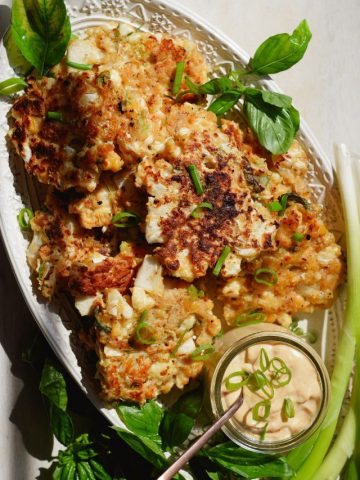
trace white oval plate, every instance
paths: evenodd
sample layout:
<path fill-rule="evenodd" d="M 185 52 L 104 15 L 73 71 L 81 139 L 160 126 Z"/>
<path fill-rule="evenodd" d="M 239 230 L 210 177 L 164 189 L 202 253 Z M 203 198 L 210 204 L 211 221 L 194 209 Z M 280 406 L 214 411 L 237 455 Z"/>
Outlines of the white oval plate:
<path fill-rule="evenodd" d="M 32 283 L 29 268 L 26 261 L 26 253 L 28 238 L 20 231 L 16 217 L 20 209 L 25 205 L 37 208 L 38 204 L 36 189 L 31 178 L 26 173 L 21 162 L 9 156 L 6 140 L 8 125 L 6 116 L 11 104 L 9 100 L 0 99 L 0 230 L 14 273 L 27 304 L 35 319 L 56 354 L 82 389 L 97 408 L 115 425 L 123 426 L 114 409 L 106 408 L 97 395 L 95 386 L 81 349 L 71 332 L 71 327 L 80 320 L 69 301 L 63 296 L 56 298 L 51 305 L 45 304 L 38 296 Z M 74 32 L 86 27 L 102 24 L 110 19 L 127 23 L 146 31 L 163 32 L 192 39 L 206 58 L 210 66 L 217 67 L 217 72 L 224 72 L 247 65 L 250 56 L 222 33 L 194 14 L 172 1 L 142 0 L 71 0 L 67 5 Z M 323 205 L 327 224 L 339 240 L 343 235 L 343 227 L 339 196 L 334 184 L 333 170 L 330 162 L 309 128 L 302 118 L 298 137 L 310 157 L 313 167 L 309 176 L 309 182 L 313 189 L 315 199 Z M 315 346 L 325 361 L 330 371 L 332 368 L 342 314 L 342 306 L 339 299 L 332 309 L 302 316 L 304 326 L 318 332 L 318 339 Z M 0 81 L 15 75 L 8 63 L 5 49 L 1 42 L 0 47 Z M 276 83 L 269 79 L 260 82 L 262 86 L 273 91 L 281 92 Z"/>

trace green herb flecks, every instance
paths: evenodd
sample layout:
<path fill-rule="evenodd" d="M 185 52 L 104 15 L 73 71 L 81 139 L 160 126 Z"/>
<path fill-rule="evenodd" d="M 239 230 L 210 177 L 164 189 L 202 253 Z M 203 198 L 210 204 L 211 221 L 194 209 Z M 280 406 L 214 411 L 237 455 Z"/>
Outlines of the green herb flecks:
<path fill-rule="evenodd" d="M 187 291 L 192 300 L 195 300 L 199 298 L 203 298 L 205 296 L 205 292 L 203 290 L 199 289 L 194 285 L 192 283 L 187 289 Z"/>
<path fill-rule="evenodd" d="M 216 263 L 212 273 L 213 273 L 214 276 L 218 276 L 220 273 L 222 267 L 226 259 L 231 252 L 231 250 L 229 246 L 227 244 L 223 249 L 221 254 Z"/>
<path fill-rule="evenodd" d="M 185 62 L 181 61 L 176 64 L 175 76 L 172 89 L 172 94 L 177 95 L 180 90 L 182 80 L 184 71 L 185 69 Z"/>
<path fill-rule="evenodd" d="M 8 96 L 16 93 L 27 88 L 28 85 L 26 81 L 20 78 L 11 78 L 4 81 L 0 82 L 0 95 Z"/>
<path fill-rule="evenodd" d="M 63 116 L 61 112 L 49 111 L 47 113 L 47 118 L 51 120 L 60 121 L 58 122 L 63 122 Z"/>
<path fill-rule="evenodd" d="M 67 66 L 68 66 L 75 69 L 87 71 L 87 70 L 91 70 L 93 67 L 93 65 L 89 64 L 84 64 L 75 62 L 68 60 L 65 62 Z"/>
<path fill-rule="evenodd" d="M 138 215 L 132 212 L 122 211 L 123 212 L 119 212 L 112 217 L 111 222 L 115 227 L 120 228 L 129 228 L 134 227 L 138 224 L 140 219 Z"/>
<path fill-rule="evenodd" d="M 139 321 L 135 330 L 135 337 L 138 342 L 144 345 L 151 345 L 156 343 L 155 332 L 154 328 L 147 322 L 145 321 L 149 311 L 145 310 L 141 313 Z"/>
<path fill-rule="evenodd" d="M 200 202 L 196 207 L 191 213 L 190 216 L 196 219 L 200 218 L 202 213 L 203 209 L 207 209 L 211 210 L 213 209 L 213 205 L 209 202 Z"/>
<path fill-rule="evenodd" d="M 264 322 L 265 318 L 265 314 L 259 310 L 248 310 L 250 311 L 244 313 L 240 315 L 235 318 L 235 325 L 239 327 L 243 327 L 256 324 L 263 322 Z"/>
<path fill-rule="evenodd" d="M 199 172 L 196 166 L 192 164 L 190 164 L 187 169 L 188 169 L 189 174 L 195 189 L 196 193 L 199 195 L 203 194 L 204 192 L 200 177 Z"/>
<path fill-rule="evenodd" d="M 193 361 L 204 361 L 208 360 L 215 350 L 213 345 L 209 343 L 205 344 L 203 344 L 198 347 L 192 352 L 190 356 Z"/>
<path fill-rule="evenodd" d="M 33 213 L 31 209 L 27 208 L 23 207 L 25 208 L 22 208 L 17 216 L 17 220 L 20 227 L 23 231 L 27 231 L 31 230 L 31 220 L 33 217 Z"/>
<path fill-rule="evenodd" d="M 257 283 L 266 285 L 267 286 L 271 287 L 277 284 L 278 280 L 278 275 L 276 271 L 270 268 L 258 268 L 255 272 L 254 279 Z"/>

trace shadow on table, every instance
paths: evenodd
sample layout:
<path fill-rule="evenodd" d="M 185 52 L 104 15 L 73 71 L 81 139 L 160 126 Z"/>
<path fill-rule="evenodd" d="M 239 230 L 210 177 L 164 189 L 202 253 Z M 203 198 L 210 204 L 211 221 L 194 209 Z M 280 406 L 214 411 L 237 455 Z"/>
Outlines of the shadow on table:
<path fill-rule="evenodd" d="M 17 453 L 12 460 L 13 464 L 10 478 L 19 479 L 19 471 L 23 471 L 22 480 L 31 480 L 27 471 L 27 462 L 31 456 L 41 461 L 51 461 L 53 449 L 53 437 L 49 424 L 48 412 L 38 388 L 40 378 L 41 368 L 37 371 L 22 360 L 22 353 L 32 342 L 39 331 L 27 307 L 13 275 L 2 245 L 0 240 L 0 301 L 3 318 L 0 324 L 0 342 L 11 363 L 11 373 L 24 384 L 19 394 L 16 378 L 8 383 L 12 391 L 6 395 L 13 400 L 14 406 L 9 419 L 17 428 L 21 435 L 23 448 L 15 433 L 10 440 L 9 451 Z M 82 393 L 79 388 L 71 378 L 66 375 L 69 398 L 69 408 L 73 414 L 73 419 L 78 426 L 77 431 L 87 432 L 91 422 L 91 430 L 109 434 L 109 424 Z M 151 466 L 140 457 L 119 438 L 114 433 L 111 445 L 111 454 L 107 460 L 115 470 L 121 472 L 121 478 L 132 480 L 151 478 Z M 52 480 L 52 469 L 39 468 L 38 480 Z M 46 355 L 54 359 L 54 355 L 44 340 Z"/>
<path fill-rule="evenodd" d="M 10 23 L 11 11 L 9 7 L 5 5 L 0 5 L 0 39 L 3 36 L 9 23 Z"/>
<path fill-rule="evenodd" d="M 46 410 L 38 389 L 39 375 L 28 365 L 24 363 L 21 357 L 22 352 L 34 336 L 38 330 L 24 301 L 11 270 L 2 245 L 0 242 L 0 296 L 2 320 L 0 324 L 0 342 L 11 363 L 11 373 L 23 383 L 22 389 L 18 395 L 18 382 L 14 380 L 5 385 L 12 390 L 8 395 L 15 403 L 9 420 L 15 424 L 21 434 L 24 446 L 31 456 L 41 460 L 48 460 L 51 456 L 53 442 Z M 14 468 L 18 468 L 21 463 L 26 461 L 27 456 L 24 451 L 24 458 L 14 458 Z M 13 450 L 10 446 L 9 451 L 16 452 L 20 457 L 21 449 L 14 446 Z M 12 435 L 13 441 L 16 442 L 16 435 Z M 12 478 L 16 478 L 15 474 Z"/>

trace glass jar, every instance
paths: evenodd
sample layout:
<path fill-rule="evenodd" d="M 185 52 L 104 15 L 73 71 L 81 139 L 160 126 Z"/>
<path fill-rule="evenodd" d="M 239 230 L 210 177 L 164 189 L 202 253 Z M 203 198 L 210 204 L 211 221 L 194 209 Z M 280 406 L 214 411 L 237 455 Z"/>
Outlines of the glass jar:
<path fill-rule="evenodd" d="M 282 453 L 294 448 L 310 437 L 320 426 L 326 413 L 330 394 L 330 382 L 327 370 L 322 360 L 315 350 L 306 343 L 282 327 L 269 324 L 263 324 L 233 329 L 226 333 L 216 344 L 216 351 L 207 369 L 209 385 L 209 402 L 212 414 L 216 418 L 220 417 L 228 407 L 224 407 L 222 396 L 222 386 L 225 373 L 231 361 L 242 352 L 257 344 L 285 345 L 297 350 L 297 354 L 303 355 L 311 364 L 315 371 L 320 388 L 321 394 L 317 412 L 311 423 L 302 430 L 294 435 L 284 439 L 274 440 L 261 440 L 253 435 L 247 434 L 246 426 L 233 418 L 227 422 L 223 428 L 224 433 L 234 442 L 244 448 L 261 453 Z"/>

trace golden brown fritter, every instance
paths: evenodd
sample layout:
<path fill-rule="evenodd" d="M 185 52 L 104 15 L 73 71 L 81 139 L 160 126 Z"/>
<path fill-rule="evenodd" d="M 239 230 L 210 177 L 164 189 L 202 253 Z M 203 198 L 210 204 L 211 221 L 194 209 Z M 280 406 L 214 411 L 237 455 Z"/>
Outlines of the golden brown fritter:
<path fill-rule="evenodd" d="M 175 105 L 170 109 L 168 117 L 168 129 L 172 143 L 168 142 L 165 158 L 144 160 L 139 164 L 137 174 L 137 185 L 145 185 L 150 196 L 148 203 L 148 213 L 146 221 L 146 238 L 149 243 L 158 243 L 163 244 L 155 251 L 170 274 L 188 281 L 205 275 L 208 268 L 214 266 L 225 245 L 229 245 L 233 253 L 227 258 L 222 273 L 228 276 L 234 275 L 240 271 L 242 258 L 255 258 L 262 250 L 274 250 L 274 237 L 278 224 L 269 211 L 254 195 L 254 184 L 248 180 L 254 177 L 253 169 L 245 153 L 237 148 L 231 136 L 226 133 L 227 123 L 224 124 L 224 129 L 218 127 L 215 115 L 198 106 L 186 103 L 182 105 Z M 194 165 L 198 171 L 204 194 L 197 195 L 188 171 L 189 165 Z M 198 218 L 193 218 L 192 213 L 198 204 L 203 202 L 210 203 L 212 208 L 203 210 Z M 260 191 L 264 189 L 257 180 L 256 185 Z"/>
<path fill-rule="evenodd" d="M 154 155 L 163 149 L 166 136 L 166 117 L 164 110 L 168 104 L 177 61 L 186 62 L 186 74 L 200 82 L 206 80 L 206 68 L 203 59 L 193 44 L 184 39 L 172 39 L 167 36 L 136 32 L 131 35 L 123 35 L 117 26 L 113 28 L 99 27 L 86 30 L 82 37 L 72 39 L 68 48 L 67 58 L 52 70 L 54 78 L 44 77 L 39 80 L 29 79 L 29 89 L 15 101 L 11 111 L 12 127 L 9 133 L 9 138 L 24 161 L 27 171 L 37 177 L 40 182 L 53 185 L 62 191 L 72 187 L 91 192 L 96 188 L 102 172 L 117 172 L 125 164 L 132 164 L 146 155 Z M 65 60 L 87 65 L 89 69 L 85 71 L 68 66 Z M 49 112 L 61 115 L 60 119 L 49 118 Z"/>
<path fill-rule="evenodd" d="M 330 307 L 333 301 L 335 292 L 343 276 L 343 263 L 341 259 L 341 249 L 336 243 L 333 235 L 327 229 L 324 224 L 318 217 L 318 212 L 305 210 L 302 206 L 295 205 L 290 207 L 280 221 L 280 227 L 276 236 L 278 249 L 270 254 L 262 253 L 258 258 L 251 262 L 243 262 L 242 271 L 238 276 L 228 280 L 220 289 L 220 297 L 224 305 L 224 316 L 229 324 L 234 325 L 238 321 L 246 321 L 246 315 L 256 311 L 264 314 L 264 321 L 281 323 L 288 326 L 291 321 L 291 316 L 300 312 L 312 312 L 316 309 L 324 309 Z M 266 285 L 255 280 L 255 272 L 261 268 L 270 269 L 276 273 L 277 281 L 275 285 Z M 300 233 L 304 236 L 301 241 L 294 240 L 294 233 Z M 273 282 L 273 277 L 264 275 L 264 278 Z"/>
<path fill-rule="evenodd" d="M 98 339 L 97 350 L 100 358 L 98 371 L 100 378 L 104 398 L 110 401 L 120 399 L 142 403 L 163 393 L 168 393 L 173 386 L 183 388 L 189 381 L 200 373 L 203 363 L 198 347 L 211 344 L 213 337 L 219 333 L 221 326 L 219 319 L 212 314 L 213 303 L 207 298 L 193 298 L 185 288 L 172 287 L 158 288 L 156 293 L 147 292 L 154 302 L 153 306 L 147 310 L 135 308 L 134 298 L 121 297 L 117 290 L 107 290 L 105 297 L 105 308 L 97 314 L 97 323 Z"/>

